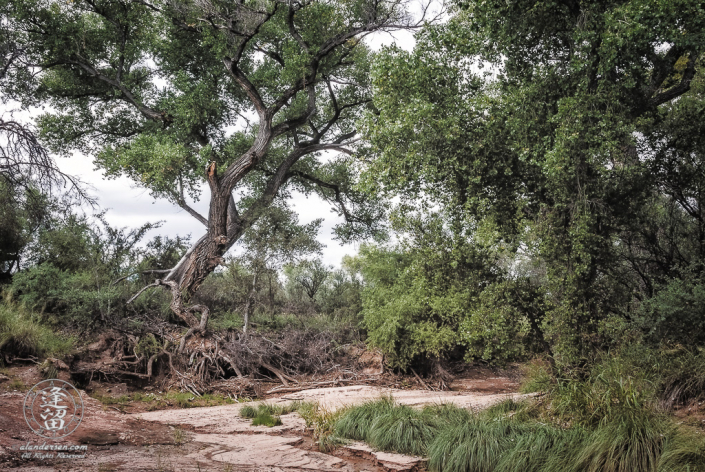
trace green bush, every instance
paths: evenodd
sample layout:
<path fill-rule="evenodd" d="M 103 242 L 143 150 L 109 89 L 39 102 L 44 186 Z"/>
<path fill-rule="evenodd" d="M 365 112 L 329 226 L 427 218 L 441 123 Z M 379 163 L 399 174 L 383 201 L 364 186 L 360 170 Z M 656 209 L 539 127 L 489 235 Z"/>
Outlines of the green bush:
<path fill-rule="evenodd" d="M 363 309 L 363 325 L 367 331 L 369 344 L 384 351 L 390 364 L 396 367 L 406 368 L 410 363 L 427 358 L 462 357 L 469 359 L 480 358 L 491 361 L 502 362 L 525 358 L 527 354 L 543 350 L 545 345 L 540 327 L 543 310 L 543 298 L 539 291 L 527 280 L 503 280 L 500 273 L 489 268 L 492 258 L 484 249 L 450 232 L 438 221 L 424 222 L 424 230 L 417 236 L 422 240 L 413 245 L 409 242 L 388 248 L 363 245 L 355 261 L 365 281 L 362 297 Z"/>
<path fill-rule="evenodd" d="M 643 303 L 635 318 L 634 324 L 642 330 L 653 343 L 680 343 L 691 346 L 705 343 L 705 283 L 687 274 L 683 279 L 673 279 L 656 292 L 654 296 Z"/>

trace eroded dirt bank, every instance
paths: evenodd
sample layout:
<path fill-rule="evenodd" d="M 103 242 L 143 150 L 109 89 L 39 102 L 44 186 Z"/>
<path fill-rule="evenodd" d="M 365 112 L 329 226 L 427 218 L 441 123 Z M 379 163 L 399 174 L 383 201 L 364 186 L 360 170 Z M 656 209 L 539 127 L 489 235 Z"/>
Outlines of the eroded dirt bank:
<path fill-rule="evenodd" d="M 240 418 L 239 411 L 246 403 L 199 408 L 177 409 L 128 414 L 121 413 L 84 394 L 86 409 L 84 421 L 74 434 L 56 444 L 87 445 L 86 458 L 79 459 L 44 458 L 23 458 L 20 447 L 27 444 L 41 445 L 43 440 L 30 431 L 23 418 L 22 403 L 24 395 L 21 391 L 0 394 L 0 468 L 25 471 L 255 471 L 403 471 L 424 470 L 420 458 L 375 452 L 363 444 L 352 444 L 327 455 L 316 451 L 302 418 L 295 413 L 282 416 L 282 425 L 277 427 L 251 426 L 251 421 Z M 398 402 L 414 406 L 437 403 L 451 403 L 468 408 L 482 408 L 514 394 L 510 393 L 516 385 L 509 379 L 501 377 L 487 377 L 483 379 L 467 379 L 454 387 L 455 391 L 437 391 L 387 388 L 365 385 L 323 388 L 284 393 L 266 400 L 271 403 L 286 403 L 295 400 L 316 401 L 323 407 L 331 410 L 391 394 Z"/>

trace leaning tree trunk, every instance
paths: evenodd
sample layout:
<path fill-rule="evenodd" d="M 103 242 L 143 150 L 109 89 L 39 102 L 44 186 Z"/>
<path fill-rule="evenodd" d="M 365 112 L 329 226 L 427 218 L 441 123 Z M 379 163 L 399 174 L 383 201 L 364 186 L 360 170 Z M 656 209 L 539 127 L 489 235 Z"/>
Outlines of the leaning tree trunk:
<path fill-rule="evenodd" d="M 211 164 L 207 174 L 211 190 L 209 218 L 203 222 L 207 225 L 207 233 L 199 239 L 164 279 L 156 281 L 154 285 L 161 285 L 169 288 L 172 296 L 171 310 L 190 327 L 181 341 L 179 352 L 183 352 L 186 340 L 193 334 L 205 334 L 209 313 L 208 307 L 200 304 L 189 305 L 188 302 L 209 274 L 213 272 L 217 266 L 223 263 L 223 256 L 240 238 L 245 231 L 255 223 L 266 208 L 270 206 L 277 192 L 286 179 L 286 171 L 303 153 L 294 151 L 290 156 L 280 170 L 268 183 L 261 197 L 241 216 L 237 212 L 231 193 L 237 180 L 227 173 L 220 178 L 216 174 L 215 163 Z M 243 176 L 259 157 L 249 153 L 241 157 L 241 161 L 250 164 L 239 167 Z M 200 319 L 196 318 L 195 313 L 200 313 Z M 265 152 L 266 146 L 261 152 Z"/>
<path fill-rule="evenodd" d="M 200 304 L 187 305 L 189 301 L 209 274 L 223 262 L 223 255 L 241 236 L 245 230 L 256 220 L 256 216 L 247 220 L 237 217 L 229 188 L 224 188 L 222 180 L 217 177 L 214 162 L 208 170 L 208 179 L 211 189 L 211 195 L 209 217 L 207 221 L 207 233 L 198 240 L 173 269 L 163 280 L 159 280 L 154 284 L 167 286 L 171 290 L 172 299 L 170 306 L 171 310 L 188 325 L 189 329 L 181 341 L 178 352 L 183 352 L 186 340 L 193 334 L 205 334 L 210 313 L 207 306 Z M 195 317 L 195 313 L 200 313 L 200 319 Z"/>

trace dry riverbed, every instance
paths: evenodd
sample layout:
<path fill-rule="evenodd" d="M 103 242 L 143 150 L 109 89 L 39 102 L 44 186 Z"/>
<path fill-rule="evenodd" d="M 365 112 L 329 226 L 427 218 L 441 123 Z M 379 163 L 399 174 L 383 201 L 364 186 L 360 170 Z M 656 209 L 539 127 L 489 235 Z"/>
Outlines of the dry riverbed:
<path fill-rule="evenodd" d="M 106 406 L 84 394 L 85 412 L 83 424 L 70 436 L 57 442 L 47 441 L 48 444 L 83 445 L 87 447 L 84 458 L 39 457 L 23 458 L 22 445 L 41 445 L 44 441 L 29 430 L 24 420 L 22 410 L 23 392 L 0 393 L 0 469 L 23 471 L 257 471 L 265 472 L 284 471 L 406 471 L 423 470 L 422 458 L 377 452 L 362 443 L 353 443 L 326 454 L 317 451 L 303 420 L 297 413 L 283 415 L 281 427 L 251 426 L 251 421 L 239 417 L 239 411 L 245 403 L 209 407 L 165 410 L 126 414 Z M 399 403 L 415 406 L 438 403 L 453 403 L 462 407 L 479 409 L 515 394 L 516 385 L 510 378 L 486 376 L 457 381 L 453 391 L 437 391 L 389 388 L 361 385 L 313 389 L 284 394 L 268 399 L 267 403 L 286 403 L 297 400 L 318 402 L 322 407 L 331 410 L 391 394 Z"/>

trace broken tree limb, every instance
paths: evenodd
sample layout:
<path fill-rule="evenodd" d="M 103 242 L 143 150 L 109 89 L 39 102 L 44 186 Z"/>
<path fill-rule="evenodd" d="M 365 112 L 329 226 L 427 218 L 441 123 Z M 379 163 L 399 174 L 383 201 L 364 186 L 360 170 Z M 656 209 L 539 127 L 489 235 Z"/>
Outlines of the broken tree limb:
<path fill-rule="evenodd" d="M 432 389 L 423 381 L 413 368 L 410 367 L 411 372 L 412 372 L 415 377 L 425 389 L 430 390 Z"/>
<path fill-rule="evenodd" d="M 270 364 L 260 360 L 260 364 L 267 369 L 274 373 L 282 382 L 286 386 L 288 386 L 288 381 L 290 381 L 298 384 L 299 382 L 295 379 L 286 375 L 285 373 Z"/>

